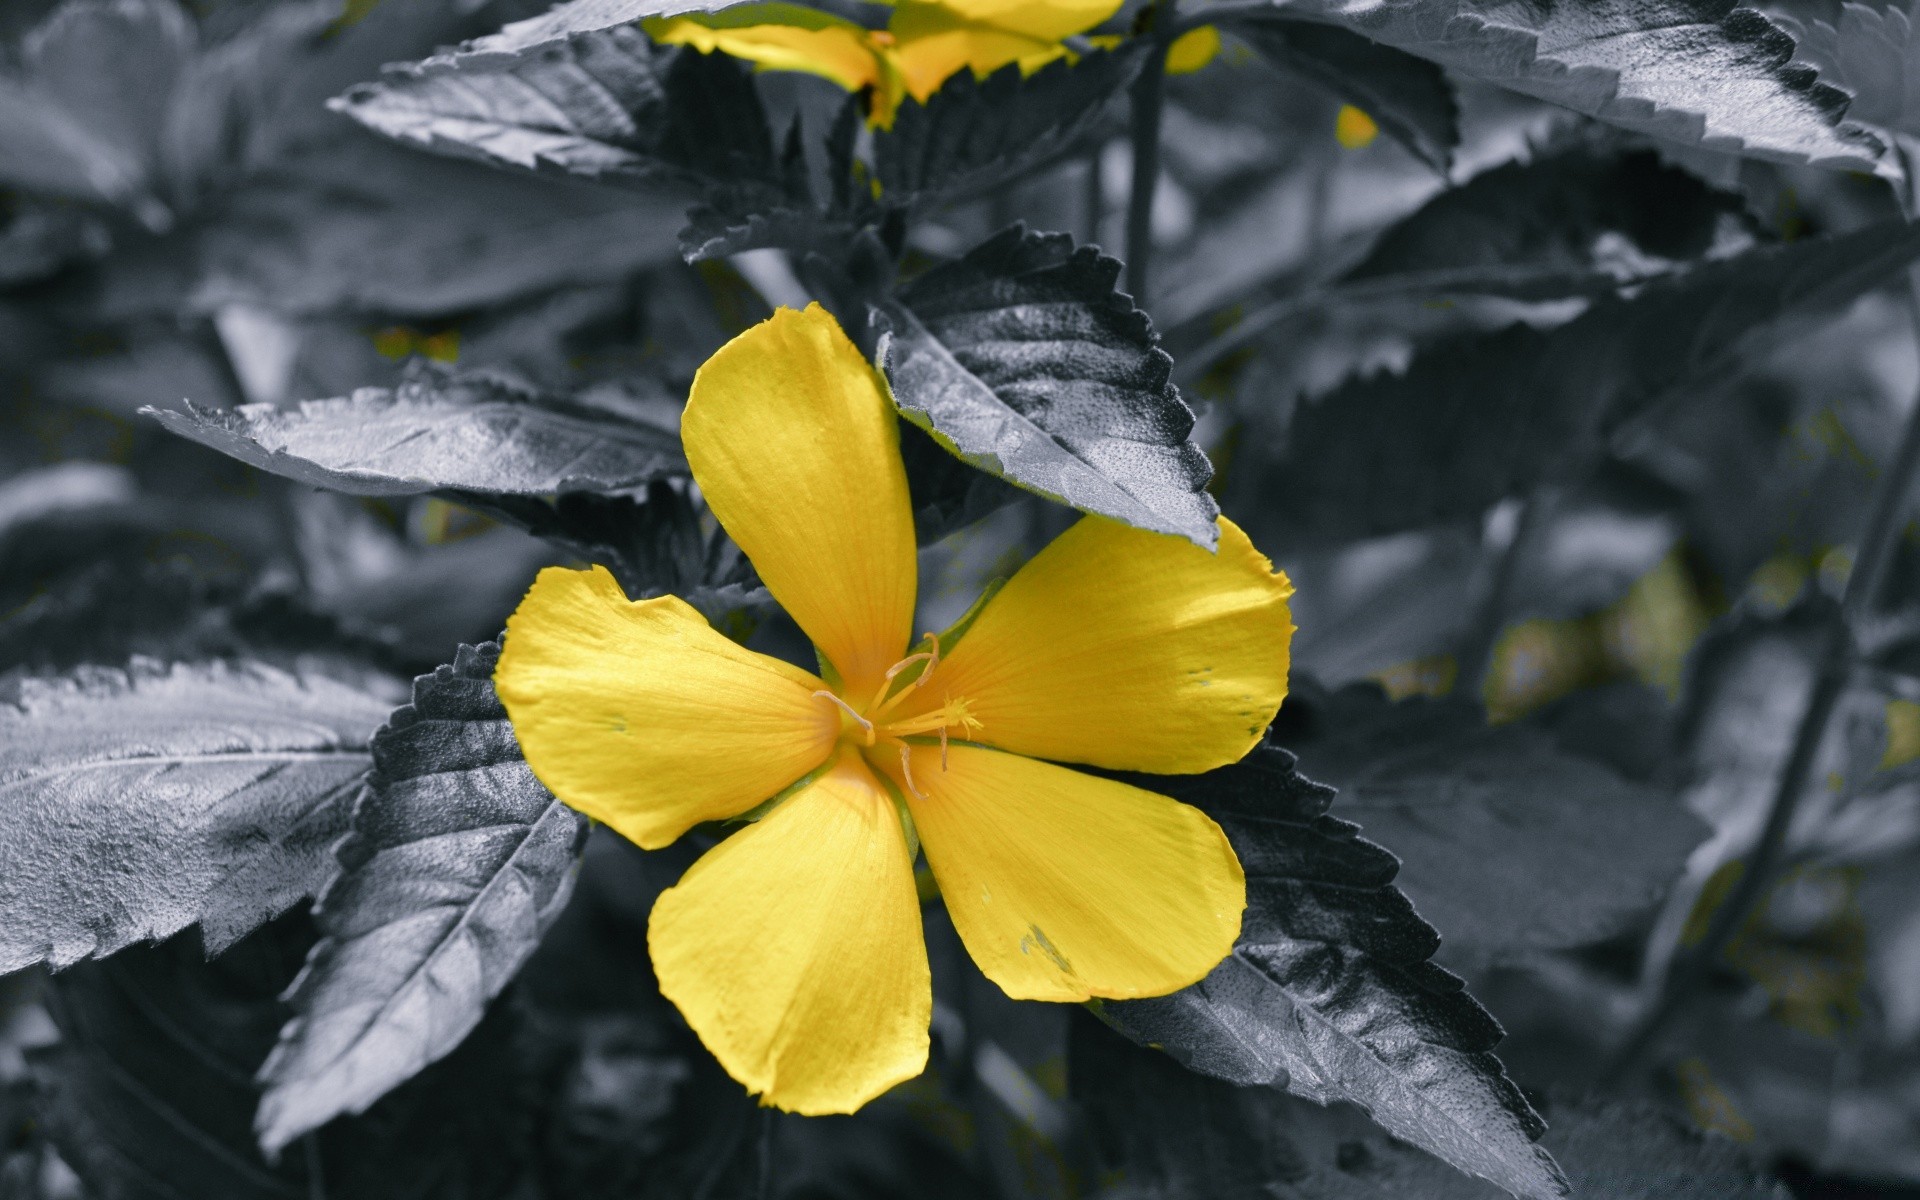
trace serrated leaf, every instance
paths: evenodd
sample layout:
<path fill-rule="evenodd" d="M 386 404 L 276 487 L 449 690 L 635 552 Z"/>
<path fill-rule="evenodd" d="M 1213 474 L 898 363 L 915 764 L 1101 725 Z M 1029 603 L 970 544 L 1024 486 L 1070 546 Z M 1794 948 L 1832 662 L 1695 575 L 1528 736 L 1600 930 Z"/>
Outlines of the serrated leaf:
<path fill-rule="evenodd" d="M 1131 42 L 1115 50 L 1088 54 L 1073 62 L 1060 58 L 1027 76 L 1014 64 L 981 79 L 962 69 L 924 103 L 903 102 L 891 127 L 873 134 L 874 177 L 886 202 L 908 204 L 939 203 L 972 197 L 1014 178 L 1073 148 L 1115 95 L 1130 83 L 1143 58 L 1139 45 Z"/>
<path fill-rule="evenodd" d="M 1299 756 L 1301 770 L 1339 789 L 1333 812 L 1359 823 L 1403 859 L 1396 884 L 1449 941 L 1477 960 L 1498 960 L 1587 944 L 1611 937 L 1654 906 L 1684 871 L 1688 856 L 1710 831 L 1669 792 L 1629 781 L 1600 763 L 1565 753 L 1549 735 L 1523 725 L 1487 726 L 1477 707 L 1460 700 L 1413 699 L 1393 704 L 1373 685 L 1356 685 L 1298 706 L 1289 701 L 1296 732 L 1277 733 Z"/>
<path fill-rule="evenodd" d="M 287 996 L 296 1011 L 259 1075 L 265 1087 L 255 1125 L 262 1145 L 270 1154 L 342 1113 L 357 1113 L 460 1045 L 536 945 L 569 896 L 584 822 L 543 788 L 526 765 L 491 680 L 499 646 L 461 646 L 454 662 L 416 680 L 413 704 L 399 709 L 373 739 L 375 770 L 339 851 L 342 871 L 315 910 L 323 936 Z"/>
<path fill-rule="evenodd" d="M 1224 828 L 1247 874 L 1248 904 L 1236 949 L 1204 981 L 1167 997 L 1105 1004 L 1101 1016 L 1137 1042 L 1162 1048 L 1196 1071 L 1242 1085 L 1269 1084 L 1323 1104 L 1343 1100 L 1360 1104 L 1388 1132 L 1528 1200 L 1566 1195 L 1566 1183 L 1550 1156 L 1534 1145 L 1545 1126 L 1491 1053 L 1503 1031 L 1454 976 L 1428 961 L 1440 939 L 1392 883 L 1399 864 L 1392 854 L 1359 836 L 1359 827 L 1328 815 L 1334 792 L 1298 774 L 1292 754 L 1264 744 L 1239 763 L 1197 776 L 1139 776 L 1132 781 L 1201 808 Z"/>
<path fill-rule="evenodd" d="M 212 962 L 190 935 L 56 975 L 47 991 L 63 1040 L 31 1055 L 41 1117 L 54 1144 L 98 1200 L 304 1200 L 321 1192 L 364 1200 L 490 1200 L 517 1193 L 528 1133 L 508 1028 L 471 1040 L 463 1052 L 363 1119 L 329 1128 L 303 1153 L 269 1165 L 252 1142 L 250 1121 L 257 1098 L 250 1074 L 268 1051 L 284 1014 L 277 998 L 313 935 L 305 915 L 290 915 L 261 929 Z"/>
<path fill-rule="evenodd" d="M 722 11 L 746 0 L 566 0 L 540 16 L 509 23 L 498 32 L 468 41 L 451 53 L 435 57 L 435 64 L 492 55 L 516 55 L 578 34 L 595 32 L 636 23 L 643 19 Z"/>
<path fill-rule="evenodd" d="M 1080 509 L 1213 547 L 1217 506 L 1204 489 L 1212 468 L 1190 437 L 1194 417 L 1168 379 L 1172 361 L 1159 349 L 1149 318 L 1114 288 L 1121 265 L 1063 234 L 1030 233 L 1018 224 L 913 281 L 880 310 L 891 329 L 879 353 L 901 412 L 970 463 L 1031 491 Z"/>
<path fill-rule="evenodd" d="M 1851 0 L 1838 6 L 1838 23 L 1783 14 L 1775 19 L 1796 39 L 1796 58 L 1817 68 L 1822 81 L 1844 89 L 1852 95 L 1848 118 L 1884 129 L 1920 135 L 1920 70 L 1916 70 L 1920 46 L 1915 40 L 1914 26 L 1920 7 L 1910 3 L 1877 7 Z"/>
<path fill-rule="evenodd" d="M 0 974 L 43 961 L 57 968 L 200 924 L 209 947 L 218 950 L 317 889 L 334 870 L 330 852 L 369 766 L 368 740 L 388 705 L 377 696 L 320 675 L 299 676 L 259 665 L 161 664 L 137 659 L 126 671 L 90 667 L 61 678 L 20 682 L 13 704 L 0 707 Z"/>
<path fill-rule="evenodd" d="M 1274 64 L 1314 81 L 1338 98 L 1365 111 L 1386 133 L 1444 175 L 1460 139 L 1458 105 L 1444 71 L 1437 65 L 1342 28 L 1292 19 L 1283 10 L 1273 13 L 1246 13 L 1221 25 L 1243 39 Z"/>
<path fill-rule="evenodd" d="M 1796 321 L 1833 310 L 1873 288 L 1920 256 L 1920 228 L 1895 221 L 1844 234 L 1761 248 L 1649 284 L 1632 298 L 1605 297 L 1576 319 L 1546 332 L 1526 326 L 1447 345 L 1418 357 L 1403 374 L 1380 374 L 1350 381 L 1295 414 L 1282 460 L 1272 468 L 1269 499 L 1291 514 L 1291 527 L 1323 540 L 1360 537 L 1473 519 L 1504 497 L 1529 491 L 1544 480 L 1576 476 L 1598 456 L 1608 436 L 1626 421 L 1694 389 L 1715 385 L 1792 332 Z"/>
<path fill-rule="evenodd" d="M 1411 290 L 1454 290 L 1535 300 L 1577 294 L 1642 280 L 1720 249 L 1715 240 L 1742 225 L 1743 200 L 1666 163 L 1652 150 L 1626 150 L 1598 138 L 1575 135 L 1543 149 L 1527 161 L 1503 163 L 1441 193 L 1381 233 L 1364 260 L 1345 276 L 1344 285 L 1401 278 Z"/>
<path fill-rule="evenodd" d="M 434 60 L 389 68 L 385 79 L 354 88 L 333 102 L 333 107 L 379 133 L 431 149 L 527 170 L 547 170 L 608 182 L 651 183 L 665 178 L 735 188 L 759 184 L 776 200 L 785 195 L 788 181 L 774 146 L 762 105 L 745 64 L 726 56 L 653 45 L 640 30 L 620 27 L 576 35 L 512 58 Z"/>
<path fill-rule="evenodd" d="M 172 431 L 264 470 L 310 485 L 365 496 L 417 495 L 441 490 L 513 495 L 628 488 L 686 471 L 675 437 L 662 429 L 629 421 L 608 411 L 533 392 L 497 375 L 429 374 L 393 389 L 363 388 L 345 398 L 309 401 L 288 410 L 260 403 L 226 411 L 198 409 L 189 400 L 184 410 L 142 409 Z"/>
<path fill-rule="evenodd" d="M 1630 4 L 1540 3 L 1528 0 L 1300 0 L 1286 8 L 1302 17 L 1333 23 L 1469 76 L 1572 109 L 1629 130 L 1673 142 L 1749 157 L 1872 171 L 1883 150 L 1875 138 L 1839 124 L 1848 104 L 1844 93 L 1816 81 L 1811 69 L 1791 65 L 1793 41 L 1756 10 L 1729 0 L 1643 0 Z"/>

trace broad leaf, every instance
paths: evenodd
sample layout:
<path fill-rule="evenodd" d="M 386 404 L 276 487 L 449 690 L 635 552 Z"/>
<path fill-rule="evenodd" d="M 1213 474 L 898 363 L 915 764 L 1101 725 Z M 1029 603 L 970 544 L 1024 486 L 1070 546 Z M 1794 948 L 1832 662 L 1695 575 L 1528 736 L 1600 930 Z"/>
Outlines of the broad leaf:
<path fill-rule="evenodd" d="M 582 34 L 515 58 L 426 63 L 390 68 L 386 79 L 354 88 L 333 103 L 338 110 L 386 136 L 499 165 L 552 170 L 592 179 L 645 183 L 664 178 L 736 187 L 758 184 L 775 198 L 785 195 L 786 178 L 747 66 L 724 55 L 655 46 L 636 28 Z"/>
<path fill-rule="evenodd" d="M 368 740 L 389 705 L 378 696 L 320 675 L 299 676 L 259 665 L 163 665 L 137 660 L 126 670 L 88 668 L 58 679 L 21 681 L 13 704 L 0 707 L 0 974 L 43 961 L 57 968 L 200 924 L 208 946 L 216 951 L 318 889 L 334 869 L 330 851 L 369 767 Z"/>
<path fill-rule="evenodd" d="M 1269 496 L 1291 515 L 1295 527 L 1325 539 L 1360 537 L 1476 518 L 1499 499 L 1585 471 L 1620 424 L 1680 396 L 1718 384 L 1797 327 L 1795 321 L 1835 309 L 1878 285 L 1920 255 L 1920 227 L 1891 223 L 1839 235 L 1762 248 L 1649 285 L 1632 298 L 1604 298 L 1574 321 L 1544 332 L 1524 325 L 1417 356 L 1406 372 L 1356 379 L 1300 409 L 1292 421 L 1285 456 L 1272 470 Z"/>
<path fill-rule="evenodd" d="M 1215 543 L 1217 506 L 1204 489 L 1212 468 L 1190 437 L 1194 417 L 1169 381 L 1171 361 L 1158 347 L 1149 318 L 1114 288 L 1121 265 L 1062 234 L 1030 233 L 1017 224 L 911 283 L 881 309 L 890 331 L 879 353 L 902 413 L 972 464 L 1050 499 L 1151 530 L 1183 536 L 1207 548 Z"/>
<path fill-rule="evenodd" d="M 1817 68 L 1822 82 L 1845 89 L 1852 97 L 1848 118 L 1884 129 L 1909 134 L 1920 134 L 1920 42 L 1915 33 L 1916 7 L 1913 3 L 1876 6 L 1849 0 L 1838 6 L 1838 20 L 1832 23 L 1809 17 L 1804 21 L 1787 14 L 1776 19 L 1796 38 L 1796 58 Z"/>
<path fill-rule="evenodd" d="M 1529 161 L 1505 163 L 1443 192 L 1382 233 L 1364 260 L 1345 277 L 1344 288 L 1358 290 L 1357 285 L 1402 286 L 1409 292 L 1453 291 L 1542 299 L 1607 289 L 1644 279 L 1715 252 L 1744 234 L 1741 197 L 1712 187 L 1691 174 L 1665 163 L 1651 150 L 1624 150 L 1600 138 L 1574 135 L 1536 153 Z"/>
<path fill-rule="evenodd" d="M 637 424 L 606 410 L 540 395 L 492 374 L 428 374 L 393 389 L 364 388 L 345 398 L 304 402 L 296 409 L 250 404 L 230 411 L 202 410 L 188 402 L 184 410 L 142 409 L 172 431 L 262 469 L 317 487 L 370 496 L 414 495 L 442 490 L 513 495 L 628 488 L 686 470 L 674 435 L 655 427 Z"/>
<path fill-rule="evenodd" d="M 1444 71 L 1434 64 L 1342 28 L 1290 19 L 1284 9 L 1271 14 L 1249 13 L 1221 23 L 1276 65 L 1312 80 L 1340 99 L 1365 111 L 1387 133 L 1436 170 L 1446 173 L 1459 138 L 1459 108 Z"/>
<path fill-rule="evenodd" d="M 1668 792 L 1629 781 L 1602 764 L 1566 753 L 1548 735 L 1518 724 L 1489 728 L 1476 707 L 1461 701 L 1417 699 L 1393 704 L 1373 685 L 1356 685 L 1318 701 L 1295 705 L 1275 735 L 1299 755 L 1302 770 L 1340 790 L 1334 809 L 1392 847 L 1404 862 L 1396 882 L 1423 915 L 1475 959 L 1501 959 L 1601 941 L 1653 908 L 1685 868 L 1688 855 L 1709 831 Z"/>
<path fill-rule="evenodd" d="M 1137 777 L 1134 781 L 1201 808 L 1224 828 L 1247 873 L 1248 905 L 1236 950 L 1200 983 L 1163 998 L 1104 1004 L 1107 1022 L 1143 1044 L 1161 1047 L 1194 1070 L 1241 1085 L 1268 1084 L 1321 1103 L 1345 1100 L 1360 1104 L 1387 1131 L 1524 1198 L 1562 1197 L 1567 1187 L 1552 1159 L 1535 1144 L 1545 1126 L 1491 1053 L 1502 1029 L 1450 973 L 1428 961 L 1440 939 L 1392 883 L 1399 864 L 1392 854 L 1358 836 L 1358 826 L 1327 815 L 1335 793 L 1297 773 L 1292 755 L 1268 744 L 1237 764 L 1194 777 Z"/>
<path fill-rule="evenodd" d="M 500 1200 L 517 1194 L 530 1139 L 509 1027 L 489 1028 L 446 1062 L 360 1120 L 329 1127 L 302 1152 L 270 1165 L 252 1141 L 250 1121 L 257 1098 L 250 1075 L 270 1048 L 285 1011 L 277 999 L 313 935 L 304 915 L 291 915 L 263 928 L 211 962 L 191 934 L 56 975 L 47 990 L 63 1040 L 32 1058 L 41 1118 L 62 1156 L 99 1200 L 304 1200 L 322 1193 L 359 1200 Z"/>
<path fill-rule="evenodd" d="M 449 54 L 436 57 L 436 63 L 490 56 L 518 56 L 526 51 L 544 47 L 577 34 L 590 33 L 636 23 L 644 19 L 721 11 L 745 0 L 566 0 L 542 15 L 509 23 L 496 33 L 468 41 Z"/>
<path fill-rule="evenodd" d="M 964 69 L 951 78 L 922 105 L 910 100 L 902 104 L 891 128 L 873 134 L 873 170 L 884 202 L 918 204 L 944 202 L 979 195 L 1072 149 L 1138 70 L 1142 55 L 1138 45 L 1130 42 L 1115 50 L 1087 54 L 1076 61 L 1056 60 L 1029 76 L 1011 65 L 980 80 Z"/>
<path fill-rule="evenodd" d="M 398 710 L 374 738 L 375 771 L 338 852 L 343 872 L 325 892 L 316 910 L 323 936 L 288 996 L 296 1011 L 259 1076 L 266 1087 L 255 1125 L 269 1154 L 342 1113 L 357 1113 L 460 1045 L 532 950 L 569 895 L 583 821 L 541 787 L 527 766 L 490 679 L 500 648 L 462 646 L 453 663 L 416 680 L 414 702 Z"/>
<path fill-rule="evenodd" d="M 1286 7 L 1290 13 L 1332 23 L 1478 79 L 1552 102 L 1629 130 L 1681 144 L 1774 161 L 1871 170 L 1883 149 L 1874 138 L 1839 124 L 1848 102 L 1844 93 L 1816 81 L 1811 69 L 1790 65 L 1793 41 L 1759 12 L 1730 0 L 1646 0 L 1630 4 L 1588 4 L 1557 0 L 1301 0 Z"/>

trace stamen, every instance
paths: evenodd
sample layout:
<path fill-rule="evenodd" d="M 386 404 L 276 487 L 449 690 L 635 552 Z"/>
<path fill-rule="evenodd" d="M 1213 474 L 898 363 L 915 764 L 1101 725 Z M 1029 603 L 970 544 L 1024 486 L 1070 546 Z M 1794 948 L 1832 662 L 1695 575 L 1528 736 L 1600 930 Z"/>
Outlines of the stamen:
<path fill-rule="evenodd" d="M 922 638 L 931 644 L 931 651 L 911 654 L 893 665 L 885 673 L 882 681 L 866 708 L 877 716 L 891 710 L 910 692 L 925 686 L 931 679 L 940 662 L 940 645 L 937 635 L 930 632 Z M 926 662 L 927 666 L 910 686 L 889 698 L 887 694 L 897 676 L 915 663 Z"/>
<path fill-rule="evenodd" d="M 823 689 L 812 693 L 813 697 L 825 698 L 840 707 L 846 715 L 862 727 L 865 735 L 865 745 L 872 746 L 876 742 L 876 730 L 873 722 L 864 717 L 833 692 Z"/>
<path fill-rule="evenodd" d="M 910 762 L 911 748 L 903 741 L 900 746 L 900 761 L 906 785 L 910 793 L 917 798 L 926 799 L 926 794 L 917 787 L 913 778 Z"/>

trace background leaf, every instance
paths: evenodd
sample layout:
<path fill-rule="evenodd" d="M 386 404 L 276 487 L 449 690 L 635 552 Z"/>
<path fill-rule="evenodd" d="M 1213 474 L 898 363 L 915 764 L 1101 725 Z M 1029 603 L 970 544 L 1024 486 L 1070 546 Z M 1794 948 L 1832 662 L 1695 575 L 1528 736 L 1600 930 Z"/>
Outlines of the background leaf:
<path fill-rule="evenodd" d="M 977 467 L 1062 503 L 1212 547 L 1217 506 L 1203 490 L 1212 469 L 1190 438 L 1194 418 L 1168 379 L 1172 361 L 1157 347 L 1150 320 L 1114 287 L 1121 265 L 1062 234 L 1031 233 L 1016 225 L 910 283 L 882 311 L 891 332 L 880 354 L 902 413 Z"/>
<path fill-rule="evenodd" d="M 1499 0 L 1396 0 L 1383 4 L 1349 0 L 1309 0 L 1288 10 L 1336 24 L 1467 75 L 1573 109 L 1623 128 L 1684 145 L 1784 162 L 1871 170 L 1882 149 L 1873 138 L 1840 126 L 1846 94 L 1816 82 L 1810 69 L 1790 65 L 1793 41 L 1756 10 L 1729 0 L 1654 0 L 1628 5 L 1538 4 Z"/>
<path fill-rule="evenodd" d="M 58 967 L 201 924 L 208 946 L 216 951 L 319 888 L 333 870 L 330 852 L 369 766 L 368 741 L 390 701 L 318 674 L 296 675 L 261 665 L 161 664 L 137 660 L 124 671 L 90 667 L 58 679 L 21 681 L 0 722 L 0 974 L 43 961 Z"/>
<path fill-rule="evenodd" d="M 271 1153 L 341 1113 L 358 1112 L 460 1044 L 536 945 L 569 896 L 583 821 L 540 786 L 525 763 L 491 681 L 499 645 L 463 646 L 453 663 L 415 681 L 414 703 L 397 710 L 374 739 L 375 772 L 338 852 L 343 872 L 322 897 L 316 911 L 323 936 L 288 996 L 296 1011 L 259 1076 L 266 1087 L 256 1122 L 262 1146 Z"/>
<path fill-rule="evenodd" d="M 1515 958 L 1604 940 L 1654 908 L 1709 830 L 1669 792 L 1627 780 L 1606 765 L 1564 752 L 1547 733 L 1521 725 L 1488 726 L 1474 705 L 1458 700 L 1413 699 L 1394 704 L 1371 685 L 1355 685 L 1315 702 L 1310 694 L 1289 696 L 1289 717 L 1274 734 L 1300 756 L 1301 769 L 1340 791 L 1333 810 L 1392 847 L 1403 861 L 1395 883 L 1448 941 L 1476 959 Z"/>
<path fill-rule="evenodd" d="M 1796 59 L 1818 68 L 1822 82 L 1844 89 L 1853 98 L 1847 114 L 1853 120 L 1905 134 L 1920 134 L 1920 71 L 1916 71 L 1915 8 L 1896 2 L 1878 7 L 1850 0 L 1837 6 L 1837 20 L 1830 22 L 1810 16 L 1803 19 L 1790 13 L 1776 19 L 1796 39 Z"/>
<path fill-rule="evenodd" d="M 1309 79 L 1368 114 L 1382 130 L 1422 160 L 1445 175 L 1459 140 L 1459 109 L 1444 71 L 1437 65 L 1342 28 L 1290 19 L 1284 9 L 1271 14 L 1246 13 L 1222 22 L 1223 27 L 1243 39 L 1275 65 Z"/>
<path fill-rule="evenodd" d="M 534 393 L 495 375 L 466 374 L 426 376 L 392 390 L 365 388 L 346 398 L 305 402 L 294 410 L 252 404 L 227 412 L 201 410 L 188 403 L 184 411 L 143 409 L 172 431 L 263 469 L 313 486 L 370 496 L 408 495 L 447 490 L 519 495 L 638 486 L 685 469 L 673 434 L 592 407 Z"/>
<path fill-rule="evenodd" d="M 1239 763 L 1194 777 L 1140 776 L 1134 781 L 1201 808 L 1224 828 L 1248 875 L 1248 904 L 1238 945 L 1204 981 L 1166 997 L 1104 1004 L 1102 1018 L 1138 1042 L 1164 1049 L 1192 1069 L 1236 1084 L 1277 1086 L 1316 1102 L 1353 1101 L 1393 1135 L 1528 1200 L 1566 1195 L 1566 1183 L 1550 1156 L 1534 1145 L 1545 1126 L 1491 1052 L 1502 1029 L 1451 974 L 1428 961 L 1440 938 L 1392 884 L 1399 862 L 1383 848 L 1358 837 L 1358 826 L 1327 815 L 1334 791 L 1300 776 L 1289 753 L 1265 744 Z"/>

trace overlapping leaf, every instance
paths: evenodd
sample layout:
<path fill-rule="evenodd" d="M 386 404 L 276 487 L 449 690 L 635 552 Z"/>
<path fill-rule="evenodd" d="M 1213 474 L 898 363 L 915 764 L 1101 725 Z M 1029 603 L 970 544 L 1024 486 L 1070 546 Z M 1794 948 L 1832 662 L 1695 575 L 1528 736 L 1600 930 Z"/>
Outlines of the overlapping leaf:
<path fill-rule="evenodd" d="M 1684 870 L 1688 855 L 1709 831 L 1668 792 L 1628 781 L 1604 765 L 1562 752 L 1548 735 L 1521 725 L 1489 728 L 1474 707 L 1462 701 L 1416 699 L 1393 705 L 1371 685 L 1362 684 L 1305 706 L 1304 730 L 1286 741 L 1300 756 L 1301 769 L 1339 789 L 1335 809 L 1393 848 L 1404 862 L 1395 882 L 1448 939 L 1476 958 L 1502 958 L 1595 942 L 1621 931 L 1630 920 L 1652 908 Z"/>
<path fill-rule="evenodd" d="M 1291 754 L 1267 744 L 1237 764 L 1194 777 L 1140 777 L 1136 781 L 1203 809 L 1225 829 L 1247 873 L 1248 905 L 1236 950 L 1200 983 L 1166 997 L 1104 1005 L 1104 1019 L 1138 1042 L 1163 1048 L 1194 1070 L 1242 1085 L 1269 1084 L 1322 1103 L 1344 1100 L 1360 1104 L 1385 1130 L 1523 1198 L 1562 1197 L 1567 1185 L 1551 1158 L 1535 1144 L 1545 1126 L 1490 1052 L 1503 1031 L 1454 976 L 1428 961 L 1440 939 L 1392 883 L 1399 864 L 1390 853 L 1358 836 L 1358 826 L 1327 815 L 1334 792 L 1297 774 Z"/>
<path fill-rule="evenodd" d="M 329 1128 L 303 1152 L 269 1164 L 252 1142 L 250 1120 L 257 1097 L 249 1076 L 271 1045 L 283 1012 L 274 997 L 293 973 L 312 934 L 305 916 L 289 916 L 266 926 L 212 962 L 190 935 L 61 972 L 48 989 L 63 1040 L 33 1057 L 40 1116 L 62 1156 L 99 1200 L 305 1200 L 321 1191 L 363 1200 L 500 1200 L 516 1194 L 530 1146 L 508 1028 L 494 1029 L 361 1121 Z"/>
<path fill-rule="evenodd" d="M 511 22 L 495 33 L 464 43 L 453 52 L 434 58 L 435 65 L 459 61 L 472 61 L 490 56 L 514 56 L 581 34 L 601 31 L 651 18 L 721 11 L 745 0 L 566 0 L 539 16 Z"/>
<path fill-rule="evenodd" d="M 1435 64 L 1342 28 L 1291 19 L 1284 8 L 1273 13 L 1242 13 L 1222 23 L 1275 64 L 1317 82 L 1333 94 L 1365 111 L 1384 131 L 1425 162 L 1445 174 L 1459 140 L 1459 108 L 1443 70 Z"/>
<path fill-rule="evenodd" d="M 200 924 L 209 948 L 221 948 L 319 888 L 334 869 L 330 852 L 369 767 L 368 741 L 389 705 L 378 696 L 319 675 L 302 677 L 262 666 L 174 665 L 137 661 L 126 670 L 85 669 L 59 679 L 25 681 L 12 704 L 0 709 L 0 974 L 43 961 L 58 967 Z"/>
<path fill-rule="evenodd" d="M 462 646 L 453 663 L 416 680 L 413 704 L 397 710 L 373 740 L 375 771 L 339 852 L 342 871 L 316 909 L 323 936 L 288 996 L 296 1011 L 260 1074 L 266 1087 L 255 1125 L 269 1153 L 342 1113 L 356 1113 L 460 1045 L 535 946 L 569 896 L 583 821 L 543 789 L 527 766 L 490 680 L 499 646 Z"/>
<path fill-rule="evenodd" d="M 1794 42 L 1759 12 L 1732 0 L 1646 0 L 1630 4 L 1587 4 L 1553 0 L 1308 0 L 1286 6 L 1290 13 L 1335 24 L 1475 78 L 1559 104 L 1632 131 L 1687 145 L 1777 161 L 1871 170 L 1882 151 L 1876 139 L 1840 124 L 1848 100 L 1843 92 L 1817 82 L 1811 69 L 1790 64 Z"/>
<path fill-rule="evenodd" d="M 1853 96 L 1848 118 L 1887 130 L 1920 135 L 1920 41 L 1916 41 L 1914 25 L 1920 13 L 1912 3 L 1875 6 L 1850 0 L 1839 5 L 1837 22 L 1784 15 L 1778 19 L 1796 38 L 1796 58 L 1817 67 L 1822 81 L 1845 89 Z"/>
<path fill-rule="evenodd" d="M 383 496 L 455 491 L 510 495 L 537 495 L 581 489 L 609 490 L 636 486 L 686 470 L 672 433 L 632 422 L 612 412 L 533 393 L 496 376 L 470 373 L 426 375 L 392 390 L 367 388 L 345 398 L 305 402 L 293 410 L 253 404 L 229 411 L 144 409 L 169 429 L 261 469 L 315 486 L 361 495 Z"/>
<path fill-rule="evenodd" d="M 1896 223 L 1754 251 L 1649 285 L 1633 298 L 1603 298 L 1579 318 L 1548 331 L 1522 326 L 1420 355 L 1404 374 L 1381 374 L 1352 381 L 1295 414 L 1285 456 L 1273 469 L 1269 498 L 1292 516 L 1297 527 L 1321 538 L 1359 537 L 1475 518 L 1493 503 L 1551 478 L 1570 478 L 1596 458 L 1610 429 L 1676 396 L 1721 383 L 1766 344 L 1795 331 L 1795 320 L 1830 311 L 1871 289 L 1920 256 L 1920 227 Z"/>
<path fill-rule="evenodd" d="M 1171 361 L 1159 348 L 1149 320 L 1115 285 L 1120 265 L 1064 235 L 1031 233 L 1016 225 L 912 282 L 882 309 L 890 331 L 881 354 L 900 410 L 967 461 L 1027 489 L 1083 510 L 1213 546 L 1217 505 L 1203 490 L 1212 468 L 1190 437 L 1194 417 L 1169 381 Z"/>
<path fill-rule="evenodd" d="M 977 195 L 1073 148 L 1113 98 L 1131 81 L 1142 60 L 1142 48 L 1132 42 L 1114 50 L 1088 54 L 1074 61 L 1056 60 L 1030 76 L 1011 65 L 980 80 L 964 69 L 948 80 L 925 104 L 903 103 L 891 128 L 874 133 L 873 170 L 882 198 L 890 202 L 945 201 Z"/>

